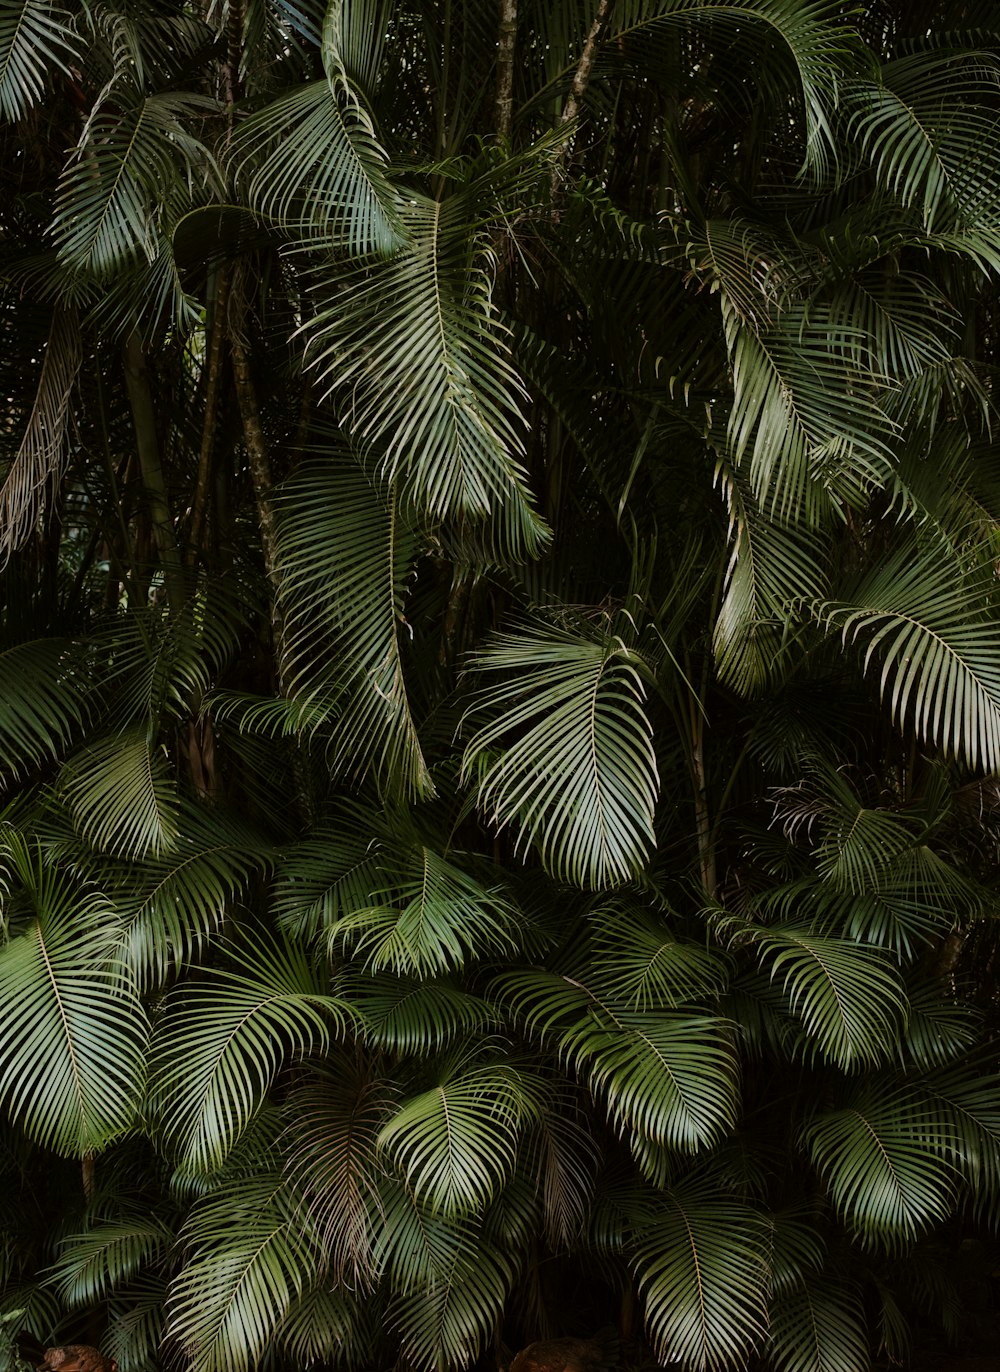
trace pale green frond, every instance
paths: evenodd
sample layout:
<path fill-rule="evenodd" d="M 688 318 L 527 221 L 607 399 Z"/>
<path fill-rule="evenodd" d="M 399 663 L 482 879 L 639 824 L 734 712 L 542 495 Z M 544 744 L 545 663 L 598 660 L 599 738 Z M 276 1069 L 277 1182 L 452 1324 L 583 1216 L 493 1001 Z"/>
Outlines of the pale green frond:
<path fill-rule="evenodd" d="M 879 684 L 882 696 L 898 723 L 911 722 L 921 737 L 941 748 L 946 755 L 962 757 L 970 766 L 992 772 L 1000 769 L 1000 650 L 992 570 L 967 573 L 937 545 L 926 548 L 910 546 L 887 558 L 857 588 L 850 603 L 824 603 L 813 607 L 821 623 L 864 649 L 864 670 L 881 667 Z"/>
<path fill-rule="evenodd" d="M 189 1257 L 169 1289 L 165 1338 L 183 1349 L 192 1372 L 216 1372 L 221 1366 L 241 1372 L 256 1368 L 270 1347 L 275 1331 L 307 1287 L 313 1286 L 323 1257 L 303 1232 L 281 1178 L 266 1173 L 255 1178 L 233 1180 L 196 1205 L 179 1237 Z"/>
<path fill-rule="evenodd" d="M 716 1142 L 735 1123 L 738 1103 L 738 1064 L 728 1026 L 722 1019 L 680 1011 L 644 1013 L 603 1001 L 575 976 L 540 970 L 503 973 L 493 985 L 492 995 L 533 1033 L 577 1065 L 621 1132 L 684 1152 L 695 1152 Z"/>
<path fill-rule="evenodd" d="M 1000 159 L 996 152 L 995 102 L 1000 83 L 1000 65 L 992 51 L 956 50 L 910 52 L 883 65 L 880 83 L 849 90 L 848 108 L 855 106 L 847 127 L 873 165 L 880 185 L 920 212 L 927 232 L 983 222 L 995 231 L 997 224 L 996 203 L 1000 185 Z"/>
<path fill-rule="evenodd" d="M 865 1246 L 895 1252 L 950 1214 L 955 1202 L 956 1171 L 950 1160 L 958 1132 L 953 1121 L 940 1117 L 920 1088 L 868 1082 L 859 1088 L 854 1101 L 837 1110 L 818 1114 L 802 1128 L 802 1139 L 812 1161 L 824 1179 L 839 1216 Z"/>
<path fill-rule="evenodd" d="M 80 836 L 95 848 L 115 856 L 135 860 L 151 857 L 156 860 L 175 850 L 178 834 L 179 798 L 164 750 L 151 742 L 145 728 L 100 739 L 72 758 L 64 767 L 59 778 L 59 793 Z"/>
<path fill-rule="evenodd" d="M 67 640 L 53 638 L 21 643 L 0 653 L 0 743 L 5 771 L 20 771 L 26 766 L 59 756 L 86 716 L 87 684 L 82 651 L 79 646 Z"/>
<path fill-rule="evenodd" d="M 215 101 L 197 95 L 166 93 L 147 97 L 127 109 L 95 113 L 88 122 L 80 144 L 62 172 L 52 229 L 61 261 L 69 268 L 106 278 L 137 261 L 151 261 L 157 254 L 155 222 L 165 191 L 179 176 L 203 181 L 217 175 L 207 149 L 187 128 L 188 122 L 219 111 Z"/>
<path fill-rule="evenodd" d="M 788 924 L 760 929 L 755 935 L 761 966 L 781 986 L 792 1013 L 801 1019 L 812 1050 L 846 1071 L 883 1063 L 907 1018 L 908 1004 L 897 970 L 881 950 L 849 940 L 816 934 L 808 924 Z"/>
<path fill-rule="evenodd" d="M 409 844 L 390 845 L 376 885 L 360 908 L 345 911 L 325 928 L 325 941 L 330 952 L 345 950 L 369 972 L 393 971 L 396 975 L 419 977 L 445 974 L 460 969 L 471 959 L 513 952 L 517 944 L 513 935 L 523 920 L 502 889 L 488 887 L 454 861 L 419 841 Z"/>
<path fill-rule="evenodd" d="M 936 980 L 927 983 L 908 986 L 910 1012 L 901 1048 L 918 1069 L 929 1072 L 937 1068 L 946 1068 L 968 1057 L 974 1051 L 981 1029 L 981 1016 L 973 1007 L 953 1000 Z"/>
<path fill-rule="evenodd" d="M 0 949 L 0 1098 L 14 1120 L 36 1141 L 64 1156 L 81 1156 L 99 1151 L 131 1126 L 141 1100 L 148 1024 L 133 982 L 115 955 L 115 917 L 105 898 L 44 858 L 9 827 L 2 834 L 3 857 L 31 912 L 31 922 Z"/>
<path fill-rule="evenodd" d="M 716 1372 L 743 1367 L 762 1344 L 766 1333 L 767 1259 L 767 1231 L 762 1215 L 722 1192 L 710 1181 L 692 1181 L 665 1191 L 655 1219 L 641 1231 L 631 1262 L 645 1302 L 647 1327 L 659 1356 L 693 1372 Z"/>
<path fill-rule="evenodd" d="M 354 254 L 390 254 L 405 237 L 397 205 L 397 194 L 389 179 L 386 158 L 369 115 L 343 71 L 334 79 L 315 81 L 284 94 L 255 113 L 239 127 L 233 143 L 236 184 L 243 191 L 252 210 L 300 243 L 331 248 L 342 244 Z"/>
<path fill-rule="evenodd" d="M 323 992 L 303 954 L 290 946 L 264 942 L 247 944 L 236 956 L 237 970 L 217 969 L 200 981 L 188 981 L 171 993 L 153 1044 L 153 1097 L 165 1144 L 185 1168 L 209 1172 L 219 1167 L 257 1113 L 278 1071 L 291 1059 L 326 1047 L 351 1014 L 347 1006 Z"/>
<path fill-rule="evenodd" d="M 473 1214 L 485 1205 L 502 1186 L 513 1170 L 518 1138 L 526 1118 L 535 1112 L 531 1093 L 525 1091 L 518 1069 L 508 1064 L 472 1062 L 467 1051 L 446 1064 L 445 1071 L 433 1087 L 404 1103 L 379 1132 L 378 1145 L 401 1171 L 419 1206 L 448 1215 Z"/>
<path fill-rule="evenodd" d="M 398 481 L 414 509 L 435 519 L 466 519 L 493 528 L 505 517 L 514 525 L 514 536 L 505 554 L 518 560 L 538 554 L 548 533 L 535 511 L 522 462 L 524 388 L 510 360 L 510 350 L 493 303 L 488 242 L 483 231 L 470 231 L 468 197 L 460 191 L 440 202 L 412 192 L 402 212 L 411 242 L 387 261 L 361 264 L 341 281 L 328 307 L 320 309 L 306 327 L 306 362 L 318 385 L 333 397 L 351 438 L 389 481 Z"/>
<path fill-rule="evenodd" d="M 220 929 L 227 914 L 243 896 L 253 877 L 267 870 L 271 861 L 271 847 L 261 834 L 220 810 L 187 801 L 181 804 L 176 841 L 167 854 L 146 856 L 141 863 L 131 863 L 124 872 L 108 872 L 107 877 L 115 882 L 113 901 L 119 915 L 119 937 L 124 960 L 142 987 L 162 986 L 168 975 L 206 947 L 212 935 Z"/>
<path fill-rule="evenodd" d="M 321 37 L 324 65 L 329 75 L 338 70 L 367 93 L 372 91 L 380 75 L 381 61 L 387 39 L 395 22 L 396 0 L 333 0 L 327 6 Z"/>
<path fill-rule="evenodd" d="M 443 1049 L 460 1037 L 493 1027 L 494 1013 L 486 1002 L 448 981 L 396 976 L 388 972 L 369 974 L 352 971 L 343 973 L 338 989 L 355 1009 L 359 1018 L 359 1031 L 371 1046 L 397 1053 L 428 1053 Z"/>
<path fill-rule="evenodd" d="M 877 393 L 881 383 L 865 353 L 866 341 L 858 327 L 835 322 L 827 303 L 789 304 L 760 332 L 746 325 L 730 304 L 722 288 L 723 319 L 733 378 L 733 399 L 727 438 L 736 460 L 744 467 L 761 511 L 771 518 L 802 523 L 807 527 L 821 526 L 842 503 L 856 508 L 866 505 L 870 492 L 886 483 L 892 469 L 889 443 L 894 430 Z"/>
<path fill-rule="evenodd" d="M 289 1122 L 285 1139 L 287 1181 L 309 1215 L 310 1224 L 329 1256 L 332 1278 L 356 1291 L 369 1291 L 375 1283 L 375 1245 L 383 1221 L 380 1188 L 386 1171 L 378 1155 L 377 1136 L 397 1103 L 395 1092 L 370 1061 L 346 1051 L 328 1054 L 322 1063 L 313 1064 L 290 1096 L 284 1111 Z"/>
<path fill-rule="evenodd" d="M 146 1268 L 163 1260 L 173 1243 L 175 1236 L 169 1227 L 154 1216 L 137 1214 L 114 1222 L 97 1223 L 83 1233 L 67 1235 L 62 1241 L 60 1255 L 50 1269 L 50 1278 L 56 1285 L 61 1298 L 70 1306 L 86 1306 L 107 1299 L 115 1289 L 129 1282 Z"/>
<path fill-rule="evenodd" d="M 961 1174 L 975 1213 L 986 1216 L 995 1216 L 1000 1208 L 1000 1114 L 998 1107 L 997 1076 L 982 1071 L 977 1060 L 946 1062 L 922 1078 L 919 1087 L 929 1108 L 933 1129 L 942 1140 L 943 1151 Z"/>
<path fill-rule="evenodd" d="M 649 907 L 623 899 L 596 907 L 588 915 L 594 959 L 594 985 L 598 992 L 629 1010 L 646 1012 L 714 1001 L 726 986 L 731 970 L 716 952 L 692 942 L 678 940 L 670 931 L 668 920 L 659 918 Z"/>
<path fill-rule="evenodd" d="M 815 531 L 799 526 L 791 528 L 761 517 L 751 496 L 734 473 L 724 482 L 732 525 L 731 548 L 724 591 L 713 633 L 713 649 L 720 679 L 744 695 L 760 693 L 779 676 L 795 631 L 794 607 L 809 587 L 821 596 L 829 581 L 826 544 Z"/>
<path fill-rule="evenodd" d="M 790 1289 L 784 1290 L 770 1304 L 767 1341 L 764 1353 L 767 1363 L 776 1372 L 843 1372 L 847 1368 L 867 1368 L 870 1360 L 869 1335 L 859 1291 L 828 1273 L 806 1272 Z"/>
<path fill-rule="evenodd" d="M 341 449 L 303 467 L 279 492 L 276 503 L 279 514 L 278 551 L 286 618 L 286 670 L 291 698 L 307 706 L 318 704 L 334 718 L 330 764 L 356 777 L 371 768 L 381 787 L 390 794 L 420 797 L 434 793 L 412 714 L 403 667 L 404 609 L 406 586 L 416 554 L 415 535 L 401 516 L 395 494 L 372 484 L 357 463 Z"/>
<path fill-rule="evenodd" d="M 477 657 L 478 668 L 500 679 L 477 694 L 473 718 L 488 717 L 466 745 L 463 763 L 465 777 L 478 774 L 478 802 L 493 823 L 503 827 L 514 822 L 520 830 L 519 845 L 535 847 L 546 867 L 561 880 L 592 888 L 619 884 L 640 872 L 654 843 L 653 821 L 659 783 L 650 727 L 644 707 L 644 662 L 640 655 L 613 631 L 587 626 L 563 628 L 537 621 L 526 624 L 521 632 L 496 635 Z"/>
<path fill-rule="evenodd" d="M 6 0 L 0 11 L 0 119 L 15 122 L 42 99 L 48 79 L 54 67 L 68 74 L 71 63 L 78 57 L 79 41 L 69 21 L 70 14 L 46 0 Z"/>

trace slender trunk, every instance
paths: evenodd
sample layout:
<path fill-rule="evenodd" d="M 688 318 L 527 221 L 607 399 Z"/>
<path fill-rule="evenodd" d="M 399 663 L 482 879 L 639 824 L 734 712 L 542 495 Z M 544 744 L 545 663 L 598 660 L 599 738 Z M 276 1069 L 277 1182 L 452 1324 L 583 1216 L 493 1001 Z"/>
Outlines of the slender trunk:
<path fill-rule="evenodd" d="M 197 482 L 192 509 L 189 545 L 187 551 L 187 566 L 196 566 L 200 550 L 211 482 L 212 463 L 217 427 L 223 356 L 223 340 L 225 331 L 229 276 L 228 264 L 222 264 L 217 275 L 213 314 L 206 359 L 207 374 L 204 417 L 202 431 Z"/>
<path fill-rule="evenodd" d="M 692 741 L 691 758 L 696 824 L 696 835 L 701 881 L 706 897 L 710 900 L 716 899 L 717 879 L 715 850 L 708 799 L 704 749 L 704 720 L 699 711 L 692 710 Z"/>
<path fill-rule="evenodd" d="M 517 23 L 517 0 L 500 0 L 500 15 L 497 64 L 496 129 L 498 140 L 502 145 L 510 142 L 512 123 L 514 60 Z"/>
<path fill-rule="evenodd" d="M 132 411 L 140 470 L 157 550 L 163 570 L 168 605 L 172 614 L 179 615 L 186 600 L 183 568 L 174 533 L 174 527 L 161 462 L 157 427 L 144 352 L 139 334 L 133 329 L 125 344 L 125 367 L 126 385 Z"/>
<path fill-rule="evenodd" d="M 276 523 L 271 499 L 272 475 L 268 450 L 260 419 L 258 403 L 245 344 L 235 327 L 230 333 L 230 345 L 235 389 L 242 422 L 244 443 L 250 466 L 259 520 L 266 573 L 271 584 L 271 620 L 277 668 L 279 694 L 286 696 L 288 692 L 284 626 L 280 594 L 280 576 L 277 557 Z"/>
<path fill-rule="evenodd" d="M 589 83 L 601 35 L 613 4 L 613 0 L 599 0 L 598 7 L 575 72 L 569 95 L 556 128 L 561 131 L 551 177 L 552 195 L 555 202 L 570 146 L 570 140 L 578 113 Z"/>

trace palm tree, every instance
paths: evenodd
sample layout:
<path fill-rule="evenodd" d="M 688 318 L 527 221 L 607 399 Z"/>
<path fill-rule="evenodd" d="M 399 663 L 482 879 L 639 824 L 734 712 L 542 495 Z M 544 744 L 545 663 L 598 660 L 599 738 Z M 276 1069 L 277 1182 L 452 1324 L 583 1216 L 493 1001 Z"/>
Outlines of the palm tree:
<path fill-rule="evenodd" d="M 249 0 L 245 7 L 16 3 L 0 14 L 5 441 L 0 718 L 7 793 L 2 822 L 3 1331 L 38 1339 L 99 1338 L 127 1372 L 178 1362 L 205 1372 L 258 1364 L 485 1366 L 521 1339 L 614 1321 L 634 1362 L 644 1348 L 699 1372 L 763 1362 L 781 1372 L 822 1372 L 905 1355 L 911 1314 L 954 1321 L 962 1255 L 994 1228 L 1000 1184 L 990 976 L 1000 729 L 991 305 L 1000 248 L 997 38 L 991 15 L 886 5 L 852 18 L 830 0 L 631 0 L 483 7 L 458 0 Z"/>

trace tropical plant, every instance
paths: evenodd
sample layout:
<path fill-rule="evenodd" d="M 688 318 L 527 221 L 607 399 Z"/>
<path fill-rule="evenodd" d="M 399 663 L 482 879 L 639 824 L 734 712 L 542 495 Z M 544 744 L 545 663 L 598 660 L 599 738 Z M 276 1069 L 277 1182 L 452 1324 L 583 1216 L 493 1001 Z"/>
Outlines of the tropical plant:
<path fill-rule="evenodd" d="M 0 1362 L 14 1366 L 15 1342 L 100 1341 L 125 1372 L 295 1366 L 493 1367 L 528 1338 L 616 1324 L 630 1366 L 651 1355 L 695 1371 L 833 1372 L 906 1357 L 910 1327 L 947 1333 L 1000 1217 L 1000 1152 L 992 975 L 1000 826 L 1000 472 L 992 439 L 995 275 L 1000 268 L 1000 37 L 992 5 L 882 4 L 858 14 L 831 0 L 501 0 L 261 0 L 196 7 L 157 0 L 0 0 L 2 446 L 0 617 L 0 1106 Z"/>

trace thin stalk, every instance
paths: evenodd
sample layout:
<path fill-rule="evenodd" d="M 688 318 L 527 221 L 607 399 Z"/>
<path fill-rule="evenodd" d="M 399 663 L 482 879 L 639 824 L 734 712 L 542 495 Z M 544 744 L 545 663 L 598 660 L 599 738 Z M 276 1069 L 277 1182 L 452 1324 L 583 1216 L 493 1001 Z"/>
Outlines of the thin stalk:
<path fill-rule="evenodd" d="M 285 697 L 288 693 L 284 624 L 280 600 L 280 573 L 278 568 L 276 522 L 270 495 L 273 482 L 268 449 L 260 419 L 258 403 L 245 344 L 235 328 L 230 333 L 230 350 L 232 359 L 234 385 L 242 423 L 244 443 L 249 461 L 260 527 L 266 574 L 272 586 L 271 607 L 271 620 L 277 664 L 279 694 Z"/>
<path fill-rule="evenodd" d="M 500 0 L 500 14 L 497 61 L 496 123 L 497 137 L 501 144 L 509 144 L 512 127 L 514 59 L 517 22 L 517 0 Z"/>
<path fill-rule="evenodd" d="M 139 334 L 134 328 L 129 335 L 125 347 L 125 369 L 126 385 L 132 411 L 141 476 L 157 549 L 163 570 L 168 605 L 172 615 L 180 615 L 186 599 L 183 567 L 177 545 L 160 455 L 157 427 L 144 352 Z"/>
<path fill-rule="evenodd" d="M 211 474 L 218 418 L 223 356 L 223 343 L 228 296 L 229 274 L 228 264 L 223 264 L 217 273 L 214 305 L 206 361 L 207 374 L 204 417 L 201 440 L 197 481 L 192 510 L 190 534 L 186 562 L 189 567 L 196 565 L 199 555 L 211 481 Z"/>
<path fill-rule="evenodd" d="M 560 179 L 569 150 L 571 133 L 589 83 L 602 31 L 612 8 L 613 0 L 599 0 L 596 13 L 583 48 L 574 76 L 569 95 L 557 124 L 557 130 L 561 133 L 551 175 L 552 196 L 556 199 Z"/>

